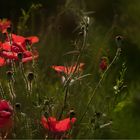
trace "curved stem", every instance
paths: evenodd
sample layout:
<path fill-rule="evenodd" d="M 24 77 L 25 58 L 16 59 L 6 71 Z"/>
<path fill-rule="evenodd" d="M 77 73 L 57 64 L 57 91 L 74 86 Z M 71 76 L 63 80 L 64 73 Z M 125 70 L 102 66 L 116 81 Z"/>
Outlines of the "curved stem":
<path fill-rule="evenodd" d="M 89 105 L 90 105 L 95 94 L 100 85 L 104 78 L 106 74 L 112 65 L 118 57 L 120 54 L 121 48 L 118 48 L 116 52 L 116 54 L 112 61 L 107 68 L 103 74 L 101 79 L 100 79 L 98 83 L 94 89 L 91 96 L 89 101 L 88 102 L 85 110 L 79 122 L 80 123 L 82 121 L 86 114 L 88 110 Z"/>

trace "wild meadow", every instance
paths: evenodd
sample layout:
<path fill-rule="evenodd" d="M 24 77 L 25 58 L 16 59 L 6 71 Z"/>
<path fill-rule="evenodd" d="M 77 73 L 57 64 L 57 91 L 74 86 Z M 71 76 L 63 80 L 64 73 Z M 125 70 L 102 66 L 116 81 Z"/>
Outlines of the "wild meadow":
<path fill-rule="evenodd" d="M 111 0 L 107 1 L 97 0 L 66 0 L 58 1 L 40 0 L 38 1 L 33 0 L 29 1 L 10 1 L 8 4 L 7 1 L 2 1 L 2 7 L 0 11 L 0 103 L 0 139 L 129 139 L 140 138 L 140 112 L 139 108 L 140 104 L 140 88 L 139 84 L 140 80 L 139 74 L 140 64 L 139 62 L 140 58 L 139 25 L 140 3 L 138 0 L 116 1 Z M 6 4 L 10 11 L 6 11 Z"/>

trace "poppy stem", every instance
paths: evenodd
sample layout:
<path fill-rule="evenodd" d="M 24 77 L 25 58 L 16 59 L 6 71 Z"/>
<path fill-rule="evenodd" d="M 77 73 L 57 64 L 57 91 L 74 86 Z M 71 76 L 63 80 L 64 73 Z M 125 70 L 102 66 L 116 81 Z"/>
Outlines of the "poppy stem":
<path fill-rule="evenodd" d="M 23 64 L 21 61 L 19 64 L 22 75 L 24 80 L 27 91 L 30 91 L 29 88 L 28 80 L 25 74 Z M 28 95 L 28 94 L 27 93 L 27 95 Z"/>
<path fill-rule="evenodd" d="M 10 97 L 11 95 L 11 99 L 13 103 L 13 105 L 15 101 L 14 101 L 16 97 L 13 86 L 13 83 L 10 79 L 8 82 Z"/>
<path fill-rule="evenodd" d="M 1 96 L 4 100 L 5 97 L 5 94 L 1 83 L 0 81 L 0 90 Z"/>
<path fill-rule="evenodd" d="M 63 106 L 60 114 L 58 120 L 60 120 L 63 114 L 64 110 L 66 106 L 67 98 L 68 97 L 69 85 L 67 85 L 67 87 L 65 89 L 65 94 Z"/>
<path fill-rule="evenodd" d="M 101 78 L 94 89 L 90 98 L 88 102 L 85 110 L 80 120 L 79 119 L 79 123 L 82 121 L 86 114 L 89 108 L 89 104 L 90 105 L 95 94 L 97 90 L 101 84 L 102 80 L 103 81 L 106 74 L 112 65 L 118 58 L 120 54 L 121 50 L 121 48 L 118 48 L 116 52 L 116 54 L 112 61 L 104 72 Z"/>

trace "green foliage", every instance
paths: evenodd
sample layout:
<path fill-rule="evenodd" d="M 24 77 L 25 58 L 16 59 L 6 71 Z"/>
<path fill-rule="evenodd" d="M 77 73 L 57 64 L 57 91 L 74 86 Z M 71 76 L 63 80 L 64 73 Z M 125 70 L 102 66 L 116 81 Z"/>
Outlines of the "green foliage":
<path fill-rule="evenodd" d="M 136 0 L 133 2 L 129 1 L 120 1 L 115 2 L 112 0 L 107 1 L 97 0 L 84 0 L 79 4 L 80 1 L 66 0 L 64 5 L 59 5 L 56 13 L 54 13 L 52 8 L 52 14 L 46 16 L 42 11 L 45 9 L 44 5 L 40 4 L 32 4 L 28 11 L 22 9 L 22 15 L 19 19 L 17 31 L 20 35 L 24 35 L 28 32 L 37 34 L 40 38 L 40 42 L 38 43 L 40 56 L 38 62 L 34 64 L 30 63 L 23 66 L 16 65 L 16 70 L 13 75 L 14 81 L 7 82 L 6 71 L 12 70 L 9 67 L 1 68 L 0 90 L 1 98 L 9 99 L 12 100 L 9 91 L 13 92 L 17 95 L 13 105 L 14 107 L 16 102 L 21 104 L 21 109 L 15 111 L 15 125 L 12 131 L 12 137 L 16 139 L 21 138 L 40 139 L 45 137 L 46 131 L 42 127 L 40 123 L 41 115 L 47 112 L 49 116 L 54 116 L 58 118 L 65 118 L 68 114 L 69 110 L 74 109 L 76 113 L 77 122 L 71 131 L 69 132 L 73 138 L 109 139 L 112 138 L 139 138 L 140 124 L 139 117 L 140 113 L 138 108 L 140 103 L 139 96 L 139 44 L 139 19 L 137 18 L 140 12 L 139 9 L 139 2 Z M 79 62 L 85 62 L 84 73 L 68 75 L 67 74 L 65 83 L 63 85 L 60 78 L 51 68 L 52 65 L 63 65 L 68 66 L 75 63 L 79 64 Z M 101 76 L 99 65 L 101 57 L 108 57 L 109 66 L 106 72 Z M 124 38 L 121 44 L 117 42 L 115 37 L 120 35 Z M 33 72 L 34 76 L 31 86 L 28 73 Z M 116 53 L 119 46 L 121 49 L 121 54 Z M 137 76 L 137 81 L 133 78 Z M 71 78 L 75 82 L 71 83 Z M 40 10 L 42 7 L 44 8 L 41 12 Z M 40 29 L 38 30 L 29 30 L 32 29 Z M 135 57 L 135 61 L 131 59 Z"/>

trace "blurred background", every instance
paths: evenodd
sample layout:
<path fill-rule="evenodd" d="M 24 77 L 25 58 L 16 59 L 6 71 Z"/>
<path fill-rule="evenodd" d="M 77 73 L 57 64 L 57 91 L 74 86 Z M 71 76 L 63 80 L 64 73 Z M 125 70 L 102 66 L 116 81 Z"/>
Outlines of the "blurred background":
<path fill-rule="evenodd" d="M 140 39 L 140 1 L 136 0 L 69 0 L 5 0 L 0 0 L 0 18 L 6 18 L 11 20 L 13 24 L 13 32 L 26 36 L 36 35 L 41 39 L 37 45 L 40 56 L 37 64 L 38 80 L 42 82 L 38 82 L 39 89 L 38 89 L 41 94 L 49 96 L 55 96 L 55 92 L 62 92 L 58 89 L 59 85 L 59 79 L 54 71 L 50 69 L 50 65 L 63 65 L 70 62 L 71 58 L 70 56 L 65 56 L 64 54 L 70 51 L 74 50 L 73 43 L 77 37 L 77 28 L 83 15 L 90 17 L 90 21 L 88 34 L 87 45 L 81 60 L 85 63 L 85 69 L 84 74 L 89 73 L 93 75 L 84 79 L 82 84 L 86 86 L 79 89 L 80 85 L 75 86 L 72 90 L 75 90 L 72 96 L 76 100 L 80 97 L 81 101 L 77 107 L 77 105 L 72 98 L 72 104 L 76 109 L 78 115 L 80 116 L 81 106 L 85 106 L 89 97 L 92 88 L 94 88 L 100 76 L 99 68 L 99 64 L 101 57 L 105 56 L 111 61 L 115 54 L 117 47 L 115 40 L 116 35 L 123 37 L 121 49 L 122 49 L 120 57 L 110 70 L 106 77 L 107 80 L 103 82 L 102 88 L 99 89 L 94 100 L 94 108 L 89 111 L 85 121 L 92 117 L 95 110 L 101 112 L 106 113 L 113 122 L 112 127 L 98 130 L 93 134 L 90 129 L 83 126 L 83 130 L 76 138 L 94 138 L 105 138 L 140 138 L 140 112 L 139 108 L 140 102 Z M 118 101 L 112 109 L 111 107 L 113 103 L 115 94 L 113 88 L 116 83 L 116 79 L 119 77 L 124 62 L 127 69 L 124 78 L 124 82 L 127 87 L 119 93 Z M 79 94 L 75 94 L 78 90 Z M 109 101 L 110 105 L 106 105 Z"/>

